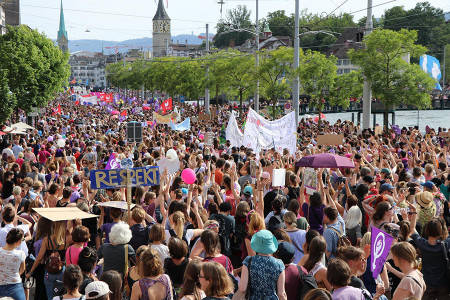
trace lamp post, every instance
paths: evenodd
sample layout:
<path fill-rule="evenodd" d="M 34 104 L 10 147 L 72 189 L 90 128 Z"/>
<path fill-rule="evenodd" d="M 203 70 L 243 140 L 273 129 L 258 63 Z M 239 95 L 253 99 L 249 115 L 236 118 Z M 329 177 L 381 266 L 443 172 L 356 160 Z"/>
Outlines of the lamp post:
<path fill-rule="evenodd" d="M 205 103 L 205 113 L 208 114 L 210 113 L 209 107 L 210 101 L 210 93 L 208 84 L 209 76 L 209 64 L 206 68 L 206 79 L 205 98 L 204 105 Z M 210 51 L 209 44 L 209 24 L 206 24 L 206 53 L 209 54 L 209 49 Z"/>
<path fill-rule="evenodd" d="M 255 34 L 256 38 L 256 55 L 255 59 L 256 71 L 259 72 L 259 18 L 258 14 L 259 10 L 258 4 L 258 0 L 256 0 L 256 30 Z M 259 91 L 259 87 L 260 83 L 259 80 L 259 76 L 257 76 L 256 86 L 255 101 L 255 105 L 254 107 L 256 112 L 259 113 L 259 95 L 260 95 Z"/>
<path fill-rule="evenodd" d="M 363 129 L 367 129 L 370 128 L 371 105 L 371 95 L 370 82 L 366 79 L 364 80 L 363 93 Z M 372 0 L 368 0 L 366 27 L 365 36 L 367 36 L 371 34 L 373 25 L 372 22 Z"/>

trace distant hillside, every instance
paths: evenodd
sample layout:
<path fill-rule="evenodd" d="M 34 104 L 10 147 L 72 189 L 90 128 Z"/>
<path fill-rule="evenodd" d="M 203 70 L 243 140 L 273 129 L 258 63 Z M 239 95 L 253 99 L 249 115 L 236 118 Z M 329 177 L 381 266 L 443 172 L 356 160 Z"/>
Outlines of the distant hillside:
<path fill-rule="evenodd" d="M 132 39 L 119 42 L 117 41 L 113 41 L 91 40 L 87 39 L 79 40 L 69 40 L 69 48 L 71 53 L 79 51 L 83 51 L 102 52 L 102 45 L 105 54 L 115 54 L 115 46 L 124 46 L 118 49 L 119 52 L 125 52 L 131 48 L 140 48 L 147 49 L 151 50 L 152 42 L 152 38 L 141 38 L 139 39 Z M 183 44 L 185 43 L 197 45 L 201 44 L 203 40 L 196 35 L 186 34 L 180 34 L 182 35 L 172 36 L 173 43 L 177 43 Z M 108 49 L 107 47 L 113 47 Z M 200 35 L 205 35 L 204 33 Z"/>

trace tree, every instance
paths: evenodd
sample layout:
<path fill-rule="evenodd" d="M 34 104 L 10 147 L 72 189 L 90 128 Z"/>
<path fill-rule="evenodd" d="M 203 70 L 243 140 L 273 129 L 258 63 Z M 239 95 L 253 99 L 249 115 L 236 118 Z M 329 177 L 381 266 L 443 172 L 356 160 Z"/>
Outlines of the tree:
<path fill-rule="evenodd" d="M 210 55 L 210 59 L 209 64 L 210 67 L 209 72 L 209 78 L 208 85 L 210 89 L 214 91 L 215 95 L 216 103 L 218 103 L 219 92 L 221 91 L 223 92 L 228 85 L 229 81 L 229 72 L 228 64 L 226 64 L 224 58 L 229 57 L 229 53 L 227 50 L 223 50 L 216 53 Z"/>
<path fill-rule="evenodd" d="M 340 105 L 347 109 L 350 99 L 358 99 L 362 96 L 363 92 L 363 83 L 364 79 L 360 70 L 348 72 L 336 77 L 334 87 L 330 92 L 330 98 L 332 103 Z"/>
<path fill-rule="evenodd" d="M 370 82 L 373 95 L 383 102 L 385 107 L 384 123 L 386 130 L 388 125 L 388 115 L 389 107 L 399 104 L 413 105 L 419 108 L 428 107 L 431 103 L 430 93 L 435 85 L 436 81 L 425 72 L 420 69 L 419 65 L 407 63 L 402 57 L 409 55 L 416 58 L 426 52 L 426 48 L 415 43 L 417 39 L 417 32 L 401 29 L 400 31 L 384 30 L 375 30 L 372 34 L 365 37 L 363 41 L 366 48 L 361 50 L 355 51 L 351 48 L 348 53 L 351 60 L 361 68 L 363 74 Z"/>
<path fill-rule="evenodd" d="M 8 77 L 7 75 L 8 71 L 4 69 L 0 69 L 0 107 L 2 108 L 0 111 L 0 122 L 3 122 L 2 123 L 9 118 L 9 117 L 12 113 L 17 103 L 17 101 L 14 95 L 10 90 L 9 86 L 8 85 Z"/>
<path fill-rule="evenodd" d="M 292 87 L 288 82 L 294 73 L 292 69 L 293 61 L 293 48 L 283 48 L 270 52 L 266 51 L 262 51 L 260 55 L 260 66 L 258 71 L 258 75 L 260 79 L 262 89 L 261 92 L 264 97 L 270 101 L 273 107 L 275 107 L 278 99 L 281 98 L 287 98 Z M 272 116 L 274 120 L 276 117 L 276 109 L 272 109 Z"/>
<path fill-rule="evenodd" d="M 61 90 L 63 86 L 68 84 L 68 80 L 70 73 L 70 67 L 68 63 L 69 53 L 63 53 L 55 46 L 51 40 L 36 30 L 32 30 L 26 26 L 21 26 L 17 27 L 8 27 L 8 33 L 0 37 L 0 69 L 7 69 L 7 84 L 16 99 L 20 99 L 14 108 L 20 108 L 27 112 L 31 111 L 32 107 L 39 107 L 44 106 Z"/>
<path fill-rule="evenodd" d="M 377 27 L 381 26 L 381 22 L 374 16 L 373 15 L 372 20 L 373 28 L 379 28 Z M 366 25 L 366 23 L 367 17 L 365 16 L 358 20 L 357 26 L 358 25 L 360 27 L 365 27 Z"/>
<path fill-rule="evenodd" d="M 294 14 L 290 14 L 292 15 L 287 17 L 284 10 L 279 10 L 274 12 L 269 12 L 264 20 L 262 20 L 261 25 L 264 26 L 268 24 L 273 36 L 289 36 L 292 40 L 294 37 L 295 21 Z"/>
<path fill-rule="evenodd" d="M 320 118 L 325 100 L 326 98 L 332 103 L 337 104 L 337 101 L 341 98 L 329 98 L 330 91 L 334 89 L 335 82 L 337 75 L 336 58 L 333 56 L 328 57 L 316 51 L 307 50 L 302 58 L 299 69 L 299 75 L 302 92 L 311 96 L 310 105 L 314 105 L 318 108 L 319 116 L 319 125 L 320 123 Z"/>
<path fill-rule="evenodd" d="M 237 29 L 249 29 L 252 23 L 250 18 L 251 12 L 246 6 L 238 5 L 235 9 L 227 10 L 226 19 L 224 20 L 220 20 L 217 26 L 217 33 L 214 38 L 214 44 L 217 48 L 232 47 L 235 45 L 238 46 L 242 45 L 246 41 L 254 36 L 250 33 L 246 32 L 242 32 L 234 31 L 236 32 L 222 33 L 224 32 Z"/>

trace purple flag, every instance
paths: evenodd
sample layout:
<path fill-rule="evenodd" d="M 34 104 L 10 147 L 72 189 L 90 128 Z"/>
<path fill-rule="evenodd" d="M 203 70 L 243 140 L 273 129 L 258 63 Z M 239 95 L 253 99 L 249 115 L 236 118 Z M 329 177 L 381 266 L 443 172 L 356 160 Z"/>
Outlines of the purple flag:
<path fill-rule="evenodd" d="M 395 134 L 400 135 L 401 135 L 401 130 L 399 126 L 395 125 L 391 125 L 391 127 L 395 133 Z"/>
<path fill-rule="evenodd" d="M 105 168 L 105 170 L 114 169 L 120 168 L 119 167 L 119 165 L 117 161 L 116 160 L 115 155 L 116 154 L 112 153 L 109 159 Z"/>
<path fill-rule="evenodd" d="M 381 271 L 385 263 L 387 258 L 390 251 L 390 248 L 394 239 L 392 236 L 381 230 L 375 227 L 371 227 L 371 258 L 370 267 L 373 274 L 373 278 L 376 279 Z"/>
<path fill-rule="evenodd" d="M 156 119 L 153 121 L 153 123 L 151 127 L 152 131 L 153 130 L 157 122 Z"/>
<path fill-rule="evenodd" d="M 127 116 L 120 116 L 119 119 L 120 122 L 124 122 L 127 118 Z"/>

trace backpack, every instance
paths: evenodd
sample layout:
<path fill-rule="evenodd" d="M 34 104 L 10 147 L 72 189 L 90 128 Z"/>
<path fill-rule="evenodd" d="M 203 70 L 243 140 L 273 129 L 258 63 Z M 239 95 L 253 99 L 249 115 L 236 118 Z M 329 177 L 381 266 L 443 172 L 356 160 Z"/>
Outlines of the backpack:
<path fill-rule="evenodd" d="M 310 290 L 318 288 L 317 283 L 313 275 L 312 274 L 304 273 L 303 269 L 299 266 L 298 265 L 296 266 L 299 272 L 299 283 L 297 291 L 297 299 L 304 299 L 305 296 Z"/>
<path fill-rule="evenodd" d="M 336 249 L 338 249 L 340 247 L 345 247 L 350 246 L 352 245 L 350 241 L 346 236 L 341 234 L 339 231 L 334 228 L 330 226 L 329 228 L 330 228 L 335 231 L 338 236 L 338 240 Z M 340 224 L 340 227 L 342 233 L 342 224 Z"/>
<path fill-rule="evenodd" d="M 46 259 L 46 263 L 45 266 L 48 273 L 52 274 L 56 274 L 60 272 L 62 268 L 63 264 L 61 257 L 58 251 L 54 249 L 53 244 L 50 237 L 48 239 L 50 243 L 51 248 L 51 252 L 50 256 Z"/>
<path fill-rule="evenodd" d="M 279 228 L 284 228 L 285 226 L 283 219 L 283 215 L 280 213 L 278 214 L 274 214 L 269 220 L 267 229 L 272 232 L 276 231 Z"/>
<path fill-rule="evenodd" d="M 239 252 L 241 251 L 241 247 L 244 241 L 247 234 L 246 222 L 242 222 L 236 222 L 235 225 L 235 232 L 231 241 L 231 247 L 234 253 L 235 252 Z"/>
<path fill-rule="evenodd" d="M 216 220 L 219 224 L 219 229 L 218 234 L 221 247 L 221 253 L 225 255 L 230 255 L 228 247 L 228 239 L 226 235 L 226 225 L 225 218 L 223 215 L 219 214 L 215 214 L 209 219 Z"/>

